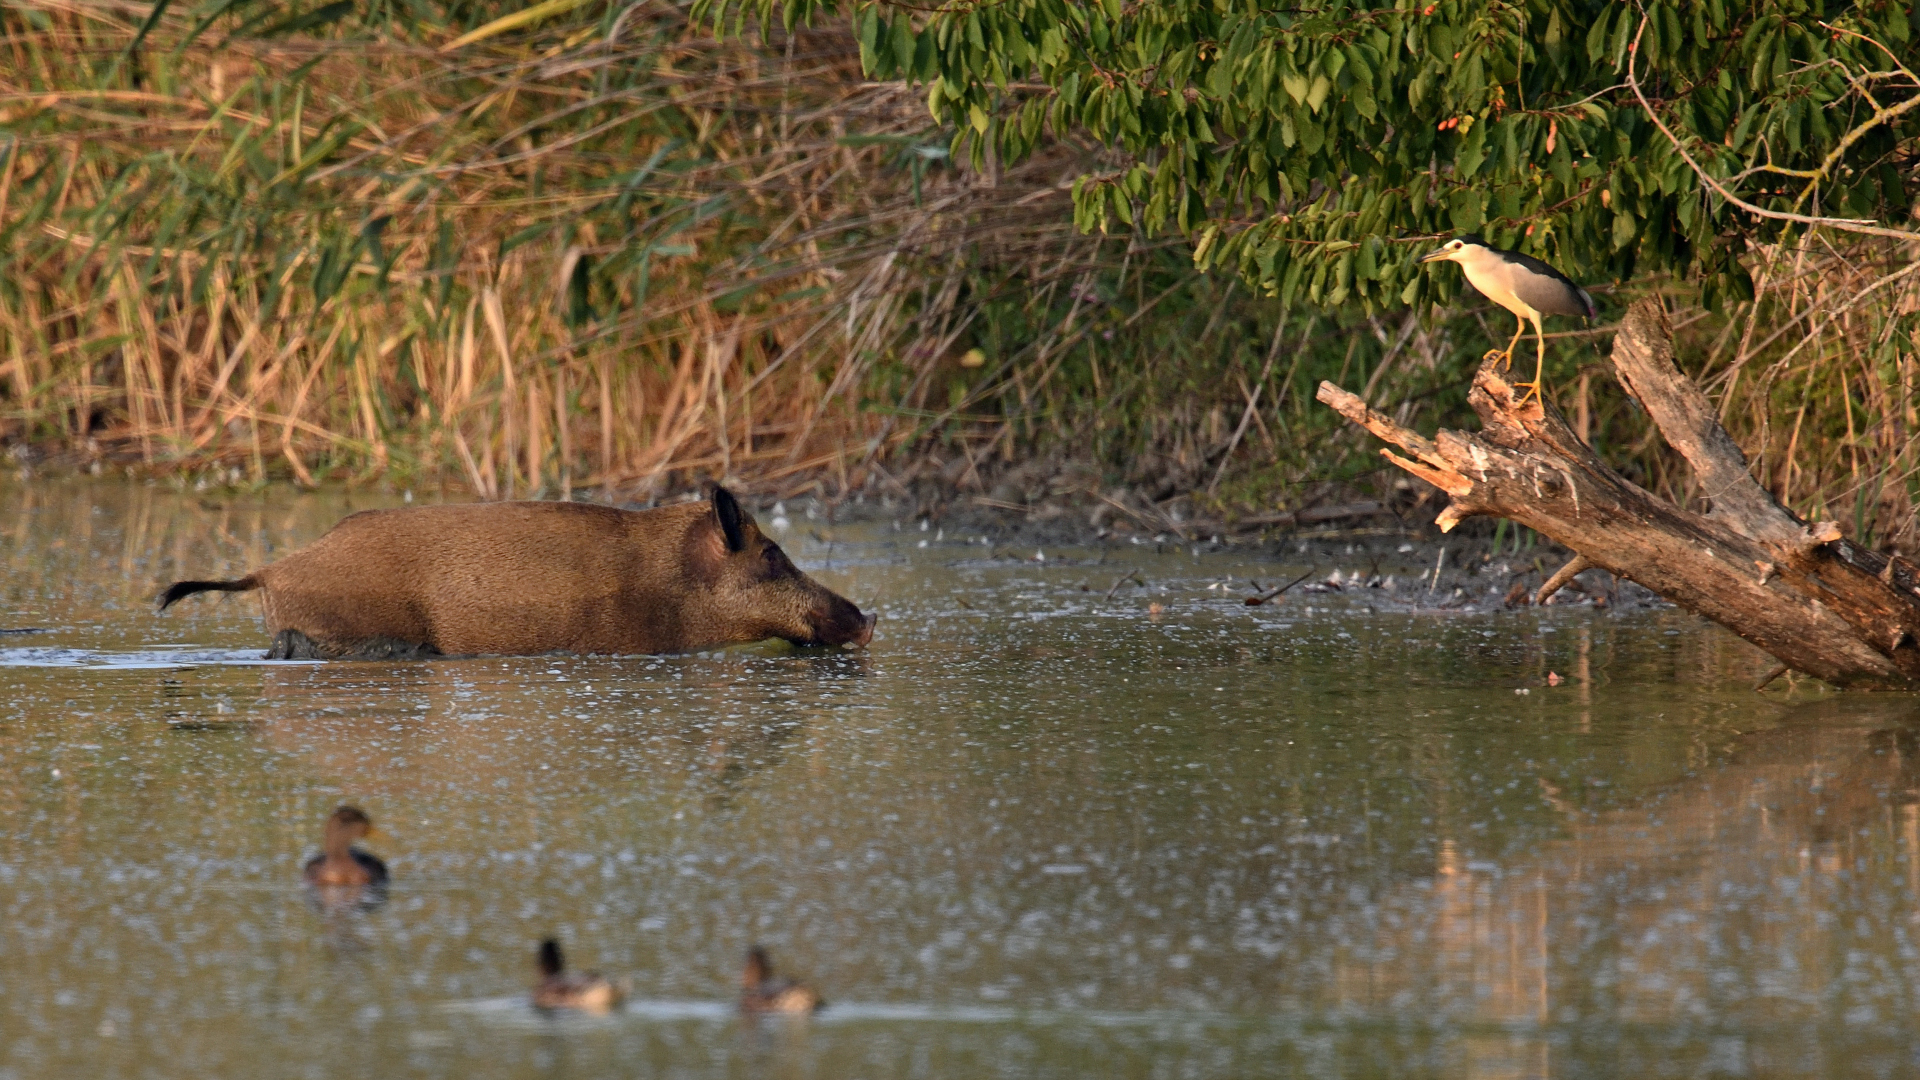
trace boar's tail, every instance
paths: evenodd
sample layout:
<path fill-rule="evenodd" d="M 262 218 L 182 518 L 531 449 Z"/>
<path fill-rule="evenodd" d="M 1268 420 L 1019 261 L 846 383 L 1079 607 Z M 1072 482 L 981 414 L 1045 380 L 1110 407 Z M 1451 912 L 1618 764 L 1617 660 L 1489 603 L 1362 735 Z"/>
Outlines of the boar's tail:
<path fill-rule="evenodd" d="M 241 579 L 230 581 L 179 581 L 167 588 L 160 598 L 159 610 L 163 611 L 176 602 L 188 596 L 207 591 L 240 592 L 249 591 L 259 587 L 259 583 L 252 574 Z"/>

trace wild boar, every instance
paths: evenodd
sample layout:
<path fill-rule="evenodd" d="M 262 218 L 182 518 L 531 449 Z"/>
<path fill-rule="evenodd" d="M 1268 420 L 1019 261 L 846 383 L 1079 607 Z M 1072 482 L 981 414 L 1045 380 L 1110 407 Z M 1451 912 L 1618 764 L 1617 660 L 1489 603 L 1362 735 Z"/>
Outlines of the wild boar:
<path fill-rule="evenodd" d="M 875 619 L 801 572 L 724 488 L 715 485 L 708 499 L 637 512 L 573 502 L 511 502 L 366 511 L 348 516 L 313 544 L 235 581 L 177 581 L 161 595 L 160 610 L 198 591 L 259 591 L 267 628 L 274 636 L 269 658 L 391 658 L 441 655 L 574 653 L 643 654 L 684 651 L 776 637 L 807 645 L 866 645 Z"/>

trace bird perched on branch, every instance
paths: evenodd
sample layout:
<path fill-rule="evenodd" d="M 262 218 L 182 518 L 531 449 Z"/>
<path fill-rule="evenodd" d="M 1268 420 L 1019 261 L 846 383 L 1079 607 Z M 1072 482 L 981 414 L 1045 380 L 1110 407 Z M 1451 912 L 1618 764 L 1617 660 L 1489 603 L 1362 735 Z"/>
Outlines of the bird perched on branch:
<path fill-rule="evenodd" d="M 1597 313 L 1591 296 L 1564 275 L 1542 261 L 1520 253 L 1493 248 L 1477 235 L 1468 234 L 1450 240 L 1421 258 L 1420 262 L 1451 261 L 1460 264 L 1470 285 L 1490 299 L 1516 315 L 1520 324 L 1505 350 L 1490 350 L 1485 358 L 1497 358 L 1510 367 L 1513 350 L 1531 321 L 1539 344 L 1535 380 L 1514 385 L 1528 389 L 1517 405 L 1540 395 L 1544 358 L 1543 314 L 1568 315 L 1590 318 Z"/>

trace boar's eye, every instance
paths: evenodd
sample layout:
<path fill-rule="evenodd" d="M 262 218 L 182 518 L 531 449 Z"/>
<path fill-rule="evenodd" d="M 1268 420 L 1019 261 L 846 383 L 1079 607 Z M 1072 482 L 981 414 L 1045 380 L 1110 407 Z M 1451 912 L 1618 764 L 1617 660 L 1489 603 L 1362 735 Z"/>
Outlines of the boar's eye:
<path fill-rule="evenodd" d="M 765 577 L 770 578 L 782 576 L 787 572 L 791 565 L 781 549 L 777 545 L 769 543 L 762 549 L 762 570 Z"/>

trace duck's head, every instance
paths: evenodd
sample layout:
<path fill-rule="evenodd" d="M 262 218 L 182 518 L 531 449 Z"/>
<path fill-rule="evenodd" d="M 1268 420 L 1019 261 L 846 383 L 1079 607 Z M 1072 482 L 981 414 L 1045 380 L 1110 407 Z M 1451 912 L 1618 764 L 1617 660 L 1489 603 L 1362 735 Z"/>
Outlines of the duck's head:
<path fill-rule="evenodd" d="M 335 810 L 326 822 L 326 832 L 329 838 L 342 837 L 348 842 L 368 838 L 382 839 L 386 837 L 372 822 L 369 816 L 356 806 L 342 805 Z"/>
<path fill-rule="evenodd" d="M 560 947 L 554 938 L 548 937 L 540 943 L 537 953 L 537 965 L 542 978 L 552 978 L 560 974 L 564 969 L 564 961 Z"/>
<path fill-rule="evenodd" d="M 750 989 L 756 988 L 771 977 L 772 969 L 768 954 L 763 947 L 756 945 L 749 949 L 741 980 L 743 987 Z"/>

